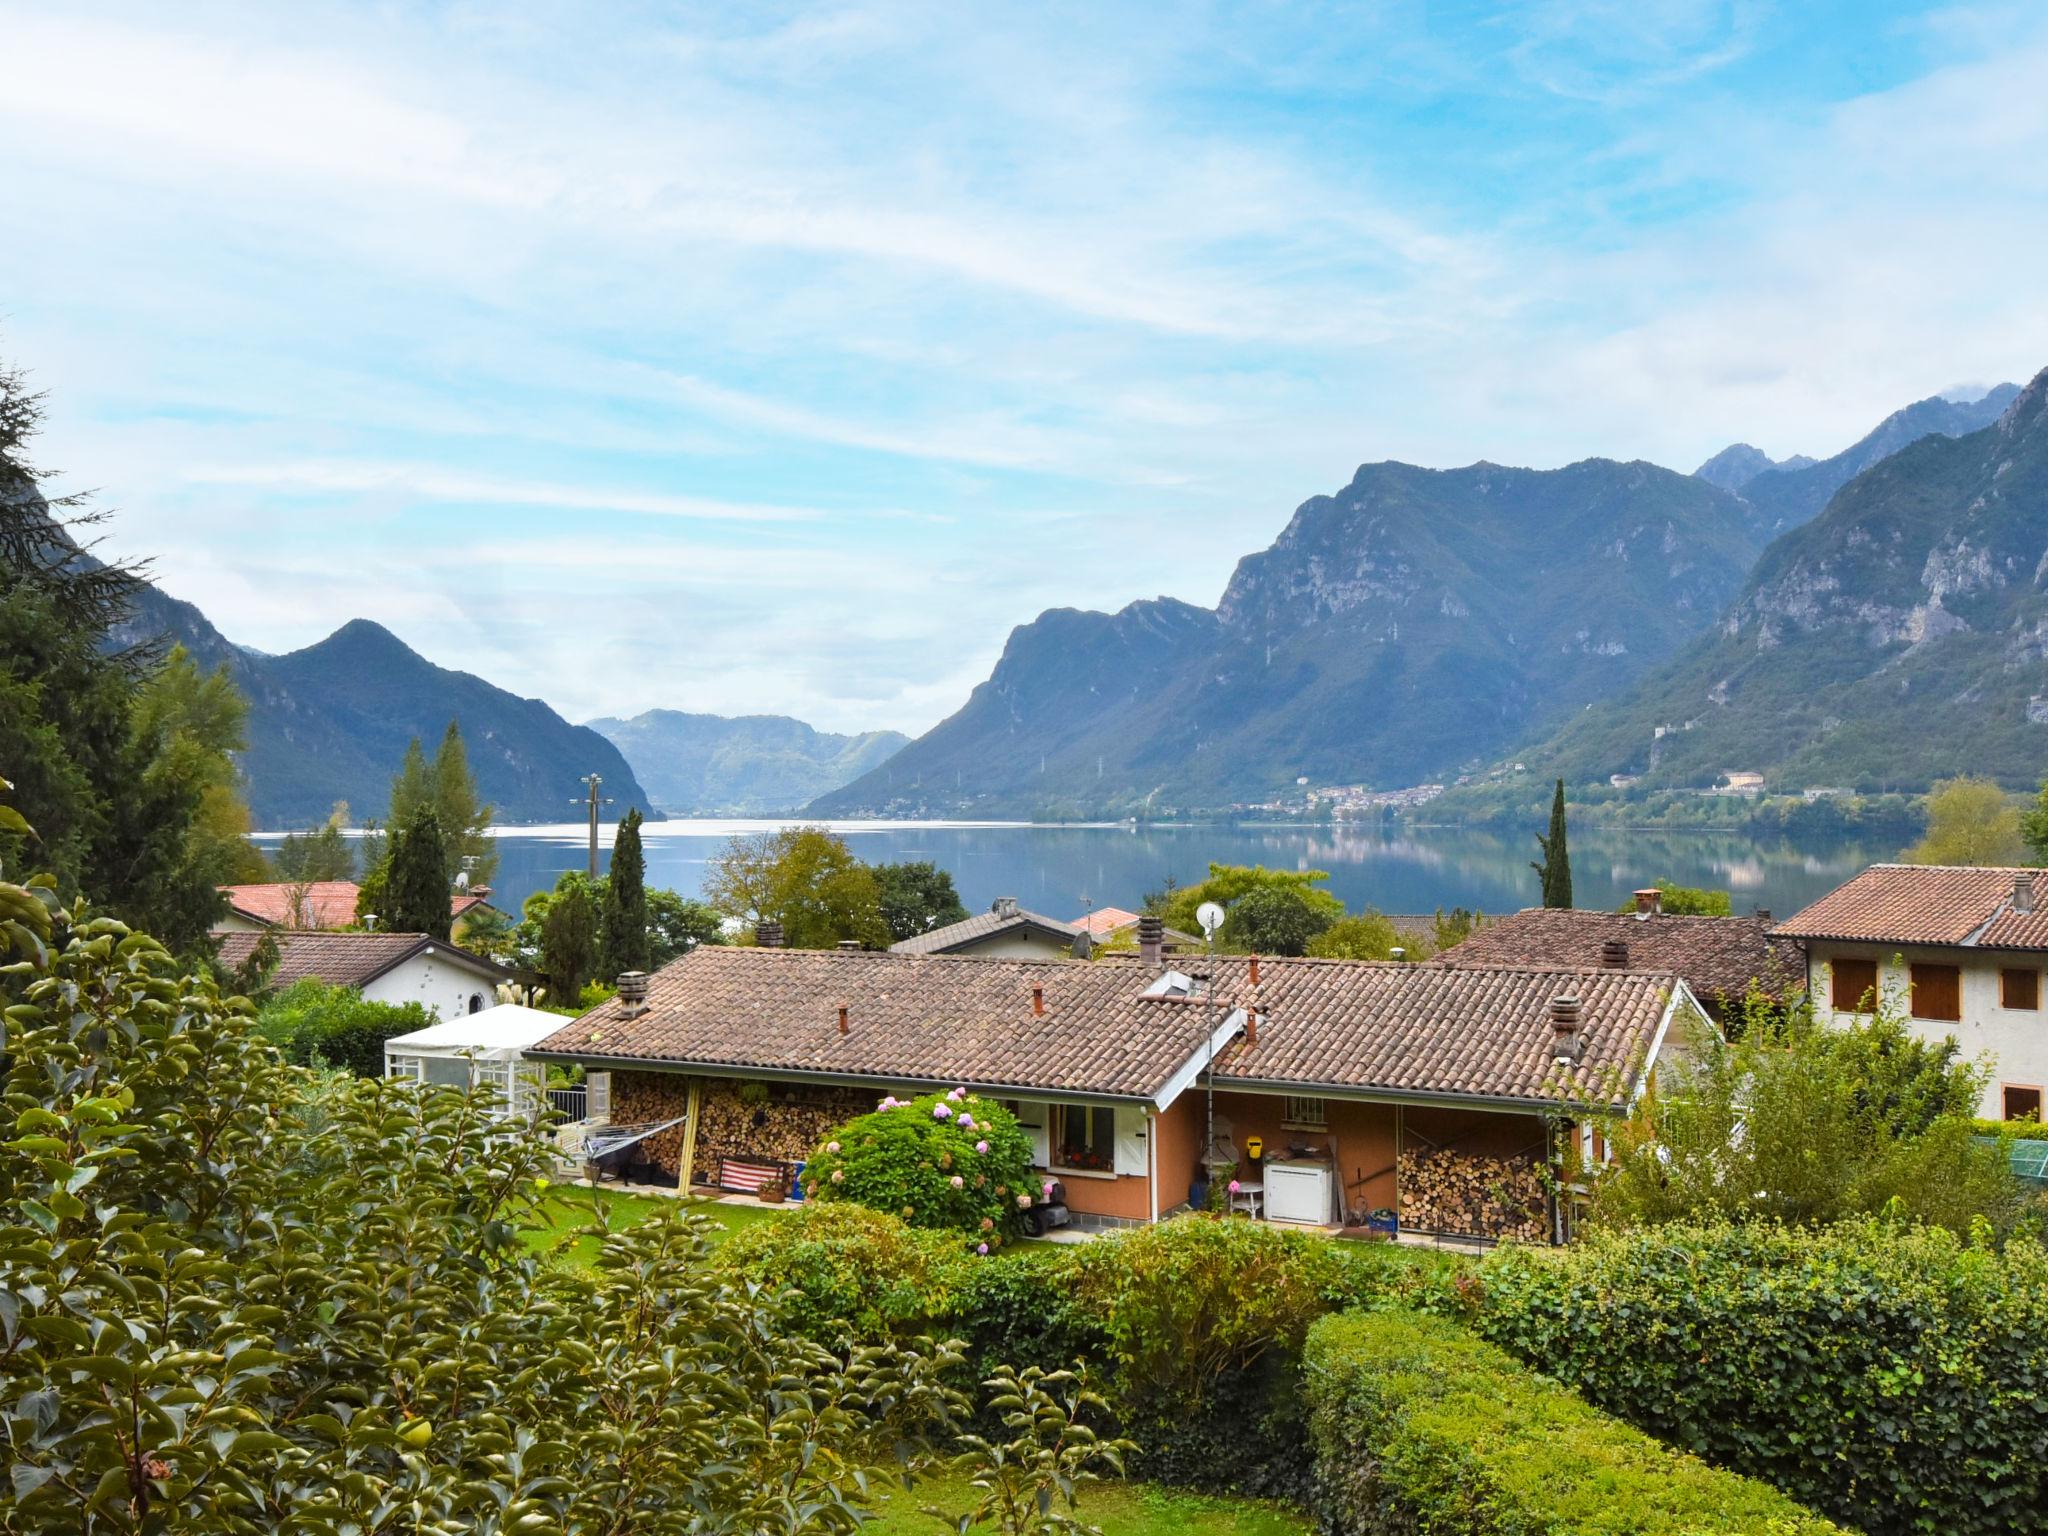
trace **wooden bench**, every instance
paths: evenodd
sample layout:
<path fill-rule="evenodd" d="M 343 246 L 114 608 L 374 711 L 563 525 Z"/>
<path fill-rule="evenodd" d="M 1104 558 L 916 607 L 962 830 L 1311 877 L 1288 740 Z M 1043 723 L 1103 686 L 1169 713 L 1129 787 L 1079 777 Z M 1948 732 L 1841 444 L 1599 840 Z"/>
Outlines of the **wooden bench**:
<path fill-rule="evenodd" d="M 790 1176 L 788 1165 L 779 1161 L 739 1157 L 727 1157 L 720 1160 L 717 1182 L 719 1188 L 734 1193 L 758 1194 L 764 1185 L 772 1187 L 778 1183 L 786 1193 Z"/>

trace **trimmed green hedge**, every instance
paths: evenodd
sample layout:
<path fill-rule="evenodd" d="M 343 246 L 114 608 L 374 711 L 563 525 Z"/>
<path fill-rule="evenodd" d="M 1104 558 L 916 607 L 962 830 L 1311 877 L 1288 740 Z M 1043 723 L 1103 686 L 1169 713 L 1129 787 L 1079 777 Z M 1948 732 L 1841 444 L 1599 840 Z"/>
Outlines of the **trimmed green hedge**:
<path fill-rule="evenodd" d="M 1975 1246 L 1942 1230 L 1869 1223 L 1810 1232 L 1763 1226 L 1652 1229 L 1591 1237 L 1568 1251 L 1502 1251 L 1487 1264 L 1477 1326 L 1488 1338 L 1662 1440 L 1778 1486 L 1811 1507 L 1876 1535 L 1975 1536 L 2048 1528 L 2048 1253 L 2030 1240 Z"/>
<path fill-rule="evenodd" d="M 385 1041 L 435 1024 L 438 1018 L 418 1002 L 394 1004 L 365 1000 L 357 989 L 329 985 L 307 976 L 265 1003 L 256 1016 L 256 1030 L 295 1065 L 326 1064 L 368 1079 L 383 1077 Z"/>
<path fill-rule="evenodd" d="M 1326 1317 L 1308 1334 L 1304 1384 L 1315 1456 L 1317 1512 L 1325 1529 L 1339 1536 L 1595 1536 L 1819 1536 L 1840 1530 L 1769 1487 L 1670 1449 L 1518 1366 L 1510 1357 L 1445 1320 L 1399 1311 Z"/>
<path fill-rule="evenodd" d="M 1976 1134 L 2019 1140 L 2048 1140 L 2048 1122 L 2032 1121 L 2007 1121 L 1980 1119 L 1973 1122 Z"/>

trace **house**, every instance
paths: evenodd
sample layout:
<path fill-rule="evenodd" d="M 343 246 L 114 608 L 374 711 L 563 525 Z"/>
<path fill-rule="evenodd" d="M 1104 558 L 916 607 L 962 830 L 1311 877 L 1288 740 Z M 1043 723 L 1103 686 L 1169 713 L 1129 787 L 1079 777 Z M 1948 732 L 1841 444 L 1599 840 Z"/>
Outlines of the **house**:
<path fill-rule="evenodd" d="M 355 881 L 335 880 L 311 882 L 268 882 L 220 886 L 229 899 L 229 911 L 213 928 L 216 933 L 253 932 L 268 928 L 339 930 L 355 924 L 360 887 Z M 490 887 L 480 886 L 456 892 L 451 898 L 451 915 L 458 930 L 465 919 L 483 910 L 498 911 L 489 904 Z"/>
<path fill-rule="evenodd" d="M 311 976 L 330 985 L 356 987 L 367 1000 L 397 1004 L 419 1002 L 439 1018 L 450 1019 L 493 1007 L 499 985 L 514 980 L 515 973 L 496 962 L 425 934 L 299 931 L 272 930 L 280 961 L 270 983 L 279 989 Z M 221 963 L 233 970 L 245 964 L 263 935 L 258 930 L 226 933 L 219 954 Z"/>
<path fill-rule="evenodd" d="M 935 955 L 971 955 L 1026 958 L 1069 954 L 1079 931 L 1075 926 L 1022 909 L 1014 897 L 998 897 L 987 912 L 905 939 L 891 946 L 893 953 Z"/>
<path fill-rule="evenodd" d="M 1231 1164 L 1253 1213 L 1330 1225 L 1384 1208 L 1414 1227 L 1469 1235 L 1542 1237 L 1551 1230 L 1542 1169 L 1568 1128 L 1635 1104 L 1677 1018 L 1699 1014 L 1681 977 L 1633 971 L 1469 968 L 1235 957 L 1124 963 L 704 946 L 578 1019 L 528 1053 L 541 1061 L 609 1071 L 616 1123 L 687 1122 L 649 1141 L 648 1159 L 680 1182 L 727 1183 L 723 1170 L 799 1163 L 830 1129 L 892 1095 L 960 1086 L 1006 1101 L 1033 1139 L 1038 1167 L 1065 1184 L 1067 1205 L 1083 1226 L 1133 1225 L 1157 1219 L 1200 1198 L 1212 1164 Z"/>
<path fill-rule="evenodd" d="M 1969 1057 L 1989 1053 L 1997 1067 L 1979 1108 L 1985 1118 L 2039 1120 L 2048 1088 L 2048 1016 L 2043 1013 L 2042 969 L 2048 966 L 2048 911 L 2036 909 L 2037 869 L 1876 864 L 1808 906 L 1773 931 L 1806 945 L 1809 987 L 1822 1017 L 1845 1021 L 1868 1014 L 1879 997 L 1905 1017 L 1916 1035 L 1931 1041 L 1953 1036 Z"/>
<path fill-rule="evenodd" d="M 1752 986 L 1774 1003 L 1785 1004 L 1806 988 L 1806 952 L 1796 939 L 1775 935 L 1769 911 L 1746 917 L 1664 914 L 1659 890 L 1636 891 L 1636 910 L 1625 914 L 1589 910 L 1532 908 L 1489 920 L 1461 942 L 1435 957 L 1443 965 L 1599 967 L 1678 974 L 1717 1022 L 1741 1007 Z"/>
<path fill-rule="evenodd" d="M 1073 920 L 1071 926 L 1088 936 L 1090 949 L 1130 934 L 1134 939 L 1145 915 L 1116 907 L 1094 909 Z M 1160 936 L 1169 950 L 1191 952 L 1205 948 L 1205 940 L 1183 931 L 1161 925 Z"/>

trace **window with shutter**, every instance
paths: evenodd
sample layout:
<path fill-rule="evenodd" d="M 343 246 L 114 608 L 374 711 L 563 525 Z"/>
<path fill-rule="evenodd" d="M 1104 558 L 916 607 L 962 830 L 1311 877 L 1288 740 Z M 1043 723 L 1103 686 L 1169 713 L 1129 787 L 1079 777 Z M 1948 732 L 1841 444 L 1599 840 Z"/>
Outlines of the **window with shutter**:
<path fill-rule="evenodd" d="M 1911 999 L 1910 1006 L 1913 1017 L 1936 1022 L 1957 1022 L 1961 1021 L 1960 970 L 1958 966 L 1915 963 L 1910 967 Z"/>
<path fill-rule="evenodd" d="M 2007 1121 L 2024 1121 L 2039 1122 L 2042 1117 L 2043 1091 L 2039 1087 L 2008 1084 L 2002 1086 L 2003 1106 L 2003 1118 Z"/>
<path fill-rule="evenodd" d="M 2038 970 L 2023 968 L 2006 968 L 2001 971 L 2001 1006 L 2008 1009 L 2038 1011 L 2040 1006 L 2040 974 Z"/>
<path fill-rule="evenodd" d="M 1877 969 L 1875 961 L 1867 959 L 1837 958 L 1831 962 L 1831 1003 L 1836 1012 L 1868 1012 L 1873 1010 L 1877 984 Z"/>

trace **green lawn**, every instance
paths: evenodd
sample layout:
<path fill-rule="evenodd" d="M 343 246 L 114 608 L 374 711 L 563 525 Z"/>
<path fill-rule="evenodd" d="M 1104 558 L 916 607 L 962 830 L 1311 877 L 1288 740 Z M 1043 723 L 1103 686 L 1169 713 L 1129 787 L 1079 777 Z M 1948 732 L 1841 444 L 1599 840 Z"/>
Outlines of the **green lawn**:
<path fill-rule="evenodd" d="M 670 1197 L 633 1194 L 609 1189 L 564 1186 L 551 1193 L 544 1208 L 548 1223 L 526 1233 L 527 1246 L 539 1252 L 556 1252 L 571 1263 L 588 1264 L 596 1254 L 596 1239 L 574 1235 L 590 1225 L 594 1203 L 603 1208 L 608 1224 L 615 1228 L 626 1226 L 650 1213 L 677 1203 Z M 690 1203 L 726 1233 L 765 1220 L 775 1219 L 781 1208 L 702 1201 Z M 723 1233 L 713 1233 L 716 1242 Z"/>
<path fill-rule="evenodd" d="M 1141 1484 L 1105 1482 L 1081 1486 L 1076 1517 L 1103 1530 L 1105 1536 L 1307 1536 L 1313 1528 L 1307 1519 L 1283 1507 L 1259 1502 L 1207 1497 Z M 950 1475 L 920 1483 L 908 1492 L 894 1487 L 876 1501 L 879 1517 L 864 1529 L 882 1536 L 936 1536 L 947 1528 L 923 1510 L 932 1505 L 954 1514 L 970 1508 L 977 1493 L 964 1478 Z"/>

